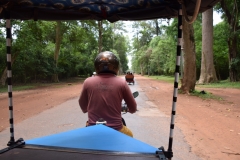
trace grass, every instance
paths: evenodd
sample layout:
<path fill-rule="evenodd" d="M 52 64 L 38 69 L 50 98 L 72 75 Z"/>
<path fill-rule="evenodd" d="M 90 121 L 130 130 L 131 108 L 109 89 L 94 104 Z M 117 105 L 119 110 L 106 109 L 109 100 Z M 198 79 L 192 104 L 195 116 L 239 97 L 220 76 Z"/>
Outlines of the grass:
<path fill-rule="evenodd" d="M 203 88 L 233 88 L 240 89 L 240 82 L 229 82 L 229 80 L 224 80 L 216 83 L 202 84 L 198 84 L 194 87 Z M 195 91 L 191 92 L 190 95 L 199 97 L 203 99 L 209 99 L 222 100 L 222 98 L 214 95 L 208 92 L 204 91 L 205 92 L 204 94 L 202 89 L 201 91 L 195 89 Z M 172 83 L 174 82 L 174 77 L 172 76 L 149 76 L 149 78 L 150 78 L 167 82 Z M 181 94 L 181 90 L 179 90 L 180 95 Z M 180 81 L 178 82 L 180 83 Z M 182 84 L 178 84 L 180 85 Z"/>
<path fill-rule="evenodd" d="M 191 96 L 195 96 L 199 97 L 203 99 L 210 99 L 219 100 L 223 100 L 221 97 L 217 96 L 214 95 L 210 93 L 205 91 L 200 91 L 196 90 L 190 93 Z"/>
<path fill-rule="evenodd" d="M 229 82 L 229 80 L 222 80 L 224 81 L 220 81 L 216 83 L 205 84 L 203 85 L 198 84 L 197 86 L 203 88 L 236 88 L 240 89 L 240 82 Z"/>
<path fill-rule="evenodd" d="M 197 84 L 196 87 L 205 88 L 235 88 L 240 89 L 240 82 L 229 82 L 229 80 L 223 80 L 215 83 L 203 84 Z M 172 76 L 149 76 L 149 78 L 160 80 L 172 83 L 174 82 L 174 77 Z M 180 84 L 180 81 L 179 82 Z"/>
<path fill-rule="evenodd" d="M 37 86 L 36 85 L 26 84 L 27 85 L 23 85 L 15 86 L 13 87 L 13 91 L 27 90 L 36 88 Z M 5 86 L 0 86 L 0 93 L 3 93 L 8 91 L 8 86 L 7 85 Z"/>
<path fill-rule="evenodd" d="M 170 76 L 165 76 L 161 75 L 163 76 L 149 76 L 149 78 L 160 80 L 172 83 L 174 82 L 174 77 Z"/>
<path fill-rule="evenodd" d="M 62 80 L 58 83 L 51 83 L 53 82 L 46 83 L 48 82 L 42 83 L 31 83 L 17 84 L 13 84 L 12 89 L 14 91 L 18 91 L 34 89 L 38 88 L 47 87 L 53 87 L 58 88 L 65 87 L 67 82 L 68 86 L 69 85 L 75 84 L 81 82 L 82 82 L 86 79 L 85 78 L 75 77 L 74 78 L 70 78 L 68 79 Z M 6 86 L 0 86 L 0 93 L 8 92 L 8 85 L 4 85 Z"/>

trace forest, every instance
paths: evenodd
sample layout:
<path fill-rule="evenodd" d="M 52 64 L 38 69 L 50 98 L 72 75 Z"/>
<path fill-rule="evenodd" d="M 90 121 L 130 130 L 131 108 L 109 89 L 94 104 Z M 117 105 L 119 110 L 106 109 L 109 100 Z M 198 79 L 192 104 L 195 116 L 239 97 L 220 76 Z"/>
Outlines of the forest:
<path fill-rule="evenodd" d="M 11 52 L 12 56 L 13 82 L 18 83 L 47 82 L 58 82 L 64 79 L 79 76 L 87 77 L 91 75 L 94 70 L 94 59 L 99 52 L 108 50 L 114 52 L 119 58 L 121 67 L 119 74 L 123 74 L 128 71 L 143 75 L 174 75 L 175 69 L 177 33 L 177 18 L 173 19 L 157 19 L 145 21 L 134 21 L 131 28 L 127 28 L 124 21 L 115 22 L 86 20 L 82 21 L 28 21 L 12 20 L 12 43 Z M 181 71 L 180 75 L 182 82 L 182 89 L 189 91 L 194 90 L 195 83 L 214 83 L 220 80 L 228 80 L 231 82 L 238 82 L 240 77 L 240 36 L 239 32 L 240 28 L 240 0 L 222 0 L 212 9 L 210 9 L 199 15 L 194 22 L 190 24 L 183 20 L 183 40 L 181 62 Z M 6 59 L 6 37 L 5 20 L 0 20 L 0 64 L 1 84 L 6 85 L 7 76 Z M 223 21 L 213 26 L 213 10 L 221 13 Z M 134 32 L 134 36 L 129 38 L 127 33 L 130 29 Z M 129 61 L 128 56 L 132 57 L 130 69 L 128 65 Z"/>

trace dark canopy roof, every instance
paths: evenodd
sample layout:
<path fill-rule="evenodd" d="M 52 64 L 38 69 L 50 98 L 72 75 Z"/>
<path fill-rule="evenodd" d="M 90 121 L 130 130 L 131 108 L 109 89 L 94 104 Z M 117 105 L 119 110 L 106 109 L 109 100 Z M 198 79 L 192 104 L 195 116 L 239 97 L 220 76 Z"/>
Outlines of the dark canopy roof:
<path fill-rule="evenodd" d="M 39 20 L 101 20 L 105 19 L 111 22 L 114 22 L 120 20 L 143 20 L 161 18 L 172 18 L 177 16 L 179 0 L 0 0 L 0 19 L 6 19 L 8 12 L 11 19 L 15 19 L 26 20 L 30 19 Z M 202 0 L 200 8 L 200 13 L 212 7 L 221 0 Z M 185 7 L 188 15 L 193 15 L 195 9 L 196 1 L 198 0 L 184 0 Z"/>

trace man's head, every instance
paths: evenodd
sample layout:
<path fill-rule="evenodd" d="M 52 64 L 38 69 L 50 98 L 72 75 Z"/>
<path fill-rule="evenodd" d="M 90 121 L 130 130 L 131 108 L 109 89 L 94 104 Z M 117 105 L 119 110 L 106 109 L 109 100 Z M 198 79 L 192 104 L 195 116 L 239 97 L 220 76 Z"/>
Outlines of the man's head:
<path fill-rule="evenodd" d="M 111 52 L 109 51 L 105 51 L 100 53 L 99 53 L 96 58 L 94 63 L 95 69 L 97 73 L 97 74 L 102 73 L 112 73 L 116 75 L 119 69 L 119 62 L 118 58 Z"/>

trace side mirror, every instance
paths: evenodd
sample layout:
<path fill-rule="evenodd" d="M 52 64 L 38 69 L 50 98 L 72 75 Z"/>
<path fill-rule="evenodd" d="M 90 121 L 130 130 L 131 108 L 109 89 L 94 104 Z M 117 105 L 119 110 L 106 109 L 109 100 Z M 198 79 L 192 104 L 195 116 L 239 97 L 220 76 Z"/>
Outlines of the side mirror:
<path fill-rule="evenodd" d="M 137 91 L 133 93 L 133 97 L 136 98 L 139 94 L 139 92 Z"/>

